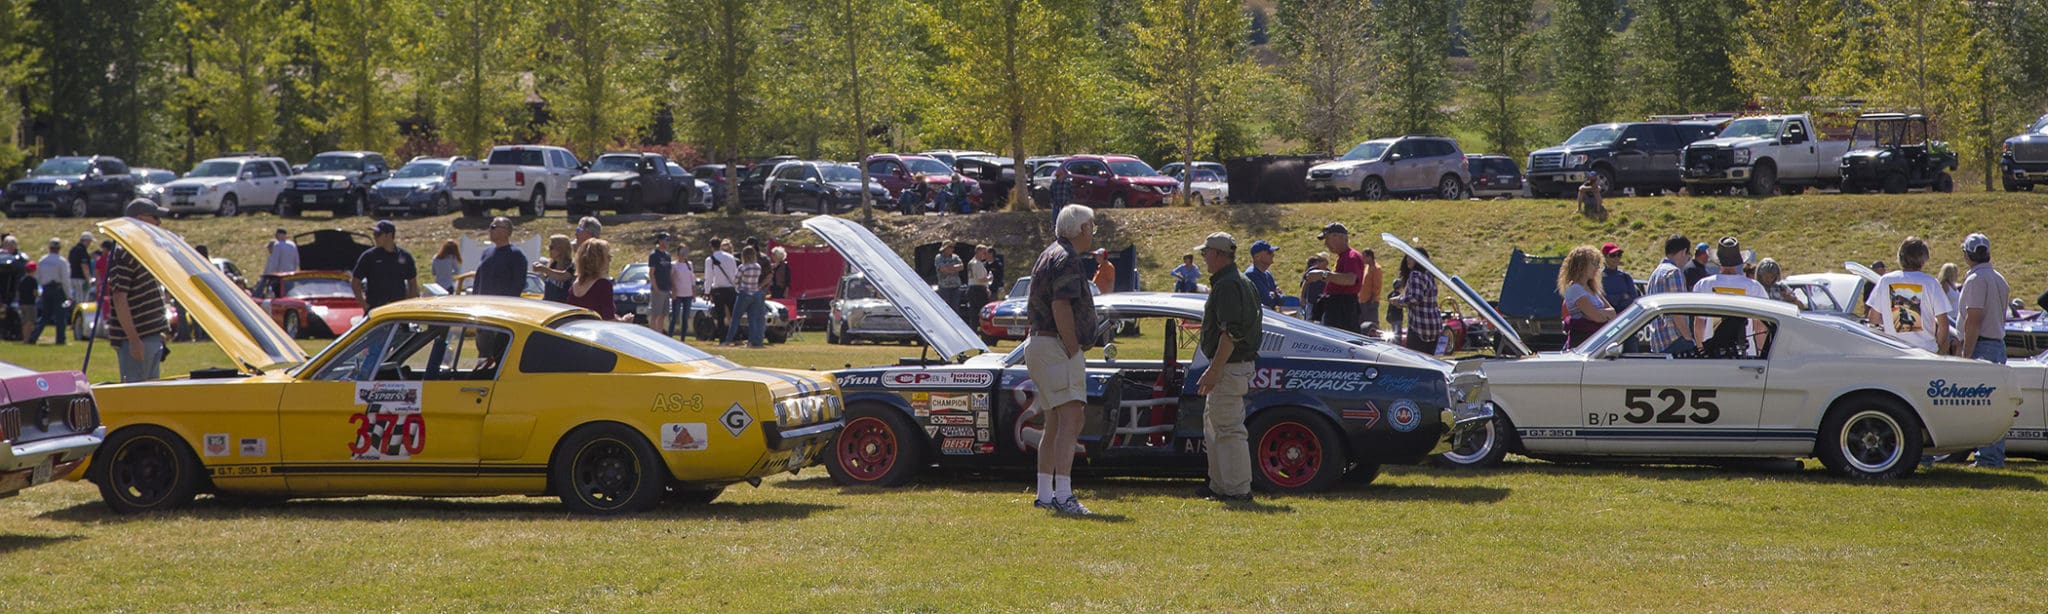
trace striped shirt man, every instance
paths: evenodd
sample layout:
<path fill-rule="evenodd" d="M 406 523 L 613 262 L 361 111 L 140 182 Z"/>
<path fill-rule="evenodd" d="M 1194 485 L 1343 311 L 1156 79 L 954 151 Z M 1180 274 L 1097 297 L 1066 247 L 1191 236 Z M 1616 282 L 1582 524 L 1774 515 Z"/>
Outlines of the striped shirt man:
<path fill-rule="evenodd" d="M 126 294 L 138 338 L 146 338 L 167 333 L 169 328 L 165 315 L 165 302 L 162 284 L 131 254 L 125 249 L 115 251 L 110 264 L 108 294 Z M 101 313 L 109 319 L 104 325 L 111 339 L 129 341 L 123 328 L 119 323 L 119 315 L 110 309 Z"/>

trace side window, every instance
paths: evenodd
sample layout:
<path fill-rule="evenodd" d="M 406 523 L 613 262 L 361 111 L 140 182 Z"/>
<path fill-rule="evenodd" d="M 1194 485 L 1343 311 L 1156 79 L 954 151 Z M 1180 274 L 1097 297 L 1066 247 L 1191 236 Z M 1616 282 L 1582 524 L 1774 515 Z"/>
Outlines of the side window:
<path fill-rule="evenodd" d="M 1638 146 L 1648 146 L 1650 139 L 1646 125 L 1637 124 L 1628 126 L 1625 128 L 1620 140 L 1625 141 L 1629 139 L 1635 139 Z"/>
<path fill-rule="evenodd" d="M 372 154 L 366 158 L 366 165 L 372 165 L 379 169 L 388 169 L 388 165 L 385 159 L 380 154 Z"/>
<path fill-rule="evenodd" d="M 384 355 L 396 324 L 386 324 L 363 334 L 351 345 L 326 364 L 312 379 L 318 381 L 368 381 L 374 373 L 376 361 L 368 357 Z"/>
<path fill-rule="evenodd" d="M 268 178 L 276 176 L 275 168 L 270 163 L 257 163 L 244 165 L 245 170 L 249 171 L 255 178 Z"/>
<path fill-rule="evenodd" d="M 614 352 L 548 333 L 535 332 L 528 335 L 519 363 L 519 370 L 523 373 L 610 373 L 616 366 L 618 356 Z"/>
<path fill-rule="evenodd" d="M 1675 126 L 1669 125 L 1649 125 L 1650 148 L 1661 150 L 1674 150 L 1680 148 L 1679 140 Z"/>
<path fill-rule="evenodd" d="M 392 344 L 393 349 L 376 376 L 378 380 L 391 381 L 493 380 L 509 334 L 499 329 L 437 323 L 406 323 L 401 326 L 399 335 L 405 341 Z"/>
<path fill-rule="evenodd" d="M 802 178 L 806 180 L 817 179 L 821 177 L 816 167 L 807 164 L 805 165 L 800 165 Z"/>
<path fill-rule="evenodd" d="M 1668 312 L 1655 320 L 1649 320 L 1627 337 L 1619 338 L 1624 347 L 1624 356 L 1662 359 L 1669 356 L 1653 345 L 1652 326 L 1658 319 L 1673 327 L 1692 327 L 1704 322 L 1707 334 L 1695 350 L 1675 357 L 1686 359 L 1734 360 L 1767 358 L 1771 347 L 1770 339 L 1774 336 L 1775 322 L 1767 319 L 1730 318 L 1712 314 Z"/>
<path fill-rule="evenodd" d="M 275 176 L 286 176 L 290 175 L 289 166 L 282 161 L 272 161 L 268 164 L 272 167 Z"/>
<path fill-rule="evenodd" d="M 1414 157 L 1416 155 L 1414 141 L 1404 140 L 1395 143 L 1391 148 L 1389 152 L 1390 156 L 1397 155 L 1405 159 Z"/>
<path fill-rule="evenodd" d="M 898 163 L 888 160 L 880 160 L 869 164 L 868 171 L 870 175 L 893 175 L 897 173 Z"/>
<path fill-rule="evenodd" d="M 1804 140 L 1806 136 L 1806 131 L 1804 123 L 1798 120 L 1794 120 L 1787 123 L 1785 131 L 1785 136 L 1789 137 L 1793 140 Z"/>

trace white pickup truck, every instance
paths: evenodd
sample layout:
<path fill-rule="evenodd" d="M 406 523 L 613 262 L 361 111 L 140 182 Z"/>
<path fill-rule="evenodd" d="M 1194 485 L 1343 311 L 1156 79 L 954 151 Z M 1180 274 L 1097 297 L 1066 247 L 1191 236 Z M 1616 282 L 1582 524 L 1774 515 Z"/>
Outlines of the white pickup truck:
<path fill-rule="evenodd" d="M 581 163 L 574 154 L 560 147 L 531 145 L 493 147 L 482 162 L 458 163 L 450 168 L 449 186 L 465 217 L 483 216 L 487 211 L 515 207 L 525 216 L 541 216 L 550 207 L 567 207 L 566 196 L 570 178 L 581 172 Z"/>
<path fill-rule="evenodd" d="M 1816 125 L 1807 114 L 1742 117 L 1731 121 L 1716 138 L 1695 142 L 1687 146 L 1681 158 L 1683 181 L 1694 194 L 1724 194 L 1739 186 L 1750 195 L 1797 194 L 1808 188 L 1836 188 L 1841 182 L 1840 160 L 1849 149 L 1848 141 L 1822 139 Z"/>

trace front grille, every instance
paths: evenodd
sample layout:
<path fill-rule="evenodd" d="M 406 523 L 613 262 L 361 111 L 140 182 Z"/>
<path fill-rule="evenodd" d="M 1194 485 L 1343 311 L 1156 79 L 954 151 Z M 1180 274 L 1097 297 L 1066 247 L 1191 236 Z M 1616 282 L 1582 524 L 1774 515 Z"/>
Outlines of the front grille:
<path fill-rule="evenodd" d="M 2032 163 L 2048 162 L 2048 139 L 2028 139 L 2014 144 L 2012 151 L 2015 162 Z"/>
<path fill-rule="evenodd" d="M 2041 354 L 2044 350 L 2048 350 L 2048 334 L 2010 331 L 2005 336 L 2004 340 L 2008 356 L 2016 358 L 2021 357 L 2031 357 Z"/>
<path fill-rule="evenodd" d="M 1022 316 L 999 316 L 990 319 L 992 323 L 997 326 L 1008 327 L 1029 327 L 1030 323 L 1028 317 Z"/>
<path fill-rule="evenodd" d="M 16 191 L 21 194 L 32 195 L 44 195 L 49 194 L 55 191 L 55 184 L 45 183 L 28 183 L 20 186 Z"/>
<path fill-rule="evenodd" d="M 1684 167 L 1688 169 L 1701 170 L 1725 170 L 1733 165 L 1732 150 L 1715 147 L 1688 147 L 1685 152 Z"/>
<path fill-rule="evenodd" d="M 398 187 L 394 188 L 388 187 L 379 190 L 379 194 L 385 199 L 394 201 L 403 199 L 406 195 L 412 191 L 412 188 Z"/>
<path fill-rule="evenodd" d="M 170 195 L 175 196 L 190 197 L 197 196 L 200 192 L 201 188 L 198 186 L 175 186 L 170 189 Z"/>
<path fill-rule="evenodd" d="M 6 440 L 11 441 L 20 438 L 21 428 L 21 422 L 20 409 L 13 407 L 0 408 L 0 440 Z"/>
<path fill-rule="evenodd" d="M 1309 171 L 1308 178 L 1312 180 L 1326 180 L 1332 178 L 1334 175 L 1334 171 L 1325 169 L 1321 169 L 1317 170 Z"/>
<path fill-rule="evenodd" d="M 1532 171 L 1545 170 L 1553 170 L 1563 168 L 1564 153 L 1539 153 L 1530 155 L 1529 168 Z"/>
<path fill-rule="evenodd" d="M 292 186 L 295 191 L 320 191 L 329 189 L 330 182 L 324 181 L 314 181 L 303 180 L 293 182 Z"/>
<path fill-rule="evenodd" d="M 609 188 L 612 182 L 607 180 L 605 181 L 590 181 L 576 182 L 574 185 L 577 189 L 589 191 L 601 191 Z"/>

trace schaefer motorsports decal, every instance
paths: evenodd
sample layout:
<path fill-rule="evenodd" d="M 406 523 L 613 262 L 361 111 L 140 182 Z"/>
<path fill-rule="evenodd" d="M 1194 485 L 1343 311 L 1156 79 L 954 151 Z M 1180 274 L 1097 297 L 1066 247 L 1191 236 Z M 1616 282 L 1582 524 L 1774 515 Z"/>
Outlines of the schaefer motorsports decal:
<path fill-rule="evenodd" d="M 1989 406 L 1993 405 L 1991 397 L 1997 387 L 1985 385 L 1971 387 L 1949 384 L 1946 380 L 1938 379 L 1930 382 L 1926 393 L 1934 406 Z"/>

